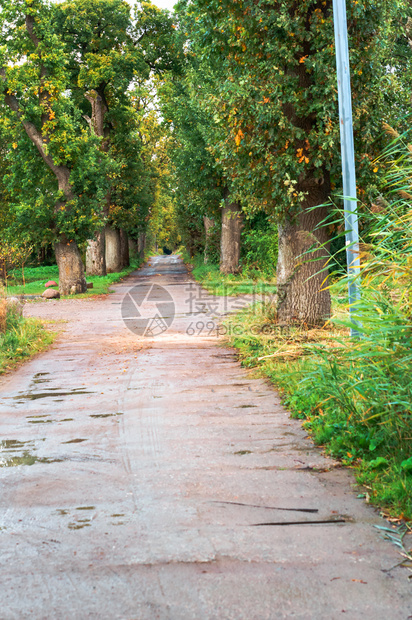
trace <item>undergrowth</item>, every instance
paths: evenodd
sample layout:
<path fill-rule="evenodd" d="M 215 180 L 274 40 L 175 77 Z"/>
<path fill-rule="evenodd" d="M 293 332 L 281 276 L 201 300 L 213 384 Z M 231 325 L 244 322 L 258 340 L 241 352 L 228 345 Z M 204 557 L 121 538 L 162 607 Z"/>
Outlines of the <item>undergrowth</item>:
<path fill-rule="evenodd" d="M 198 255 L 191 259 L 193 266 L 193 276 L 209 292 L 215 295 L 227 296 L 273 294 L 276 293 L 275 276 L 268 277 L 266 273 L 259 272 L 254 265 L 250 267 L 245 266 L 239 274 L 229 274 L 225 275 L 220 273 L 218 264 L 210 263 L 204 264 L 204 259 L 202 255 Z"/>
<path fill-rule="evenodd" d="M 5 332 L 0 333 L 0 374 L 7 372 L 23 361 L 37 354 L 49 346 L 55 338 L 55 334 L 45 329 L 43 323 L 39 320 L 22 317 L 14 307 L 9 307 L 6 314 Z"/>

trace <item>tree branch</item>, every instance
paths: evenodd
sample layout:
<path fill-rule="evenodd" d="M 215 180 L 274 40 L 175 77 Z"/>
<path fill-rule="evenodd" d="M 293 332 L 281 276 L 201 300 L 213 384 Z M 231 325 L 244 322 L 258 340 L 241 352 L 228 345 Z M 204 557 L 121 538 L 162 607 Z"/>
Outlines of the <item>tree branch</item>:
<path fill-rule="evenodd" d="M 72 194 L 69 181 L 70 171 L 66 166 L 56 166 L 52 158 L 46 151 L 43 137 L 41 133 L 32 122 L 23 118 L 19 102 L 16 96 L 7 92 L 7 79 L 6 72 L 4 67 L 0 67 L 0 78 L 4 85 L 5 91 L 5 103 L 12 111 L 16 113 L 27 135 L 37 149 L 40 155 L 46 164 L 54 174 L 58 181 L 59 187 L 65 194 L 68 200 L 72 199 Z"/>
<path fill-rule="evenodd" d="M 34 44 L 36 48 L 40 45 L 40 40 L 37 36 L 34 31 L 34 27 L 35 21 L 33 16 L 31 15 L 26 15 L 25 20 L 26 29 L 30 38 Z"/>

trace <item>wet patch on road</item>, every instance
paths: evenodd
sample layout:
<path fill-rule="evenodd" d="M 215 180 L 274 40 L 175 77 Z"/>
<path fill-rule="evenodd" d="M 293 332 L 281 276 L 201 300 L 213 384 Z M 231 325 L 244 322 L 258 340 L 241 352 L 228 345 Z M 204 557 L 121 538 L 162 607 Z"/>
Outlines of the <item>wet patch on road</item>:
<path fill-rule="evenodd" d="M 4 450 L 8 451 L 13 450 L 13 451 L 17 450 L 22 449 L 26 446 L 30 446 L 34 445 L 34 440 L 22 441 L 11 439 L 9 440 L 4 440 L 0 441 L 0 450 Z"/>
<path fill-rule="evenodd" d="M 40 419 L 36 419 L 28 420 L 28 423 L 31 424 L 43 424 L 54 423 L 55 421 L 55 420 L 48 419 L 42 418 Z"/>
<path fill-rule="evenodd" d="M 45 464 L 58 463 L 63 461 L 63 459 L 55 458 L 38 457 L 28 452 L 24 452 L 22 455 L 9 457 L 10 458 L 4 458 L 0 456 L 0 467 L 10 467 L 27 466 L 31 466 L 38 463 L 41 464 Z"/>
<path fill-rule="evenodd" d="M 243 405 L 237 406 L 234 408 L 239 408 L 243 409 L 250 408 L 257 408 L 257 405 L 245 405 L 247 404 Z"/>
<path fill-rule="evenodd" d="M 75 522 L 71 522 L 68 524 L 68 528 L 72 530 L 77 530 L 82 529 L 86 527 L 90 527 L 91 525 L 91 520 L 89 519 L 85 519 Z"/>
<path fill-rule="evenodd" d="M 35 393 L 27 393 L 21 394 L 17 396 L 12 397 L 15 401 L 23 402 L 28 400 L 31 401 L 48 398 L 54 398 L 57 396 L 69 396 L 89 394 L 93 394 L 95 392 L 78 389 L 74 389 L 69 391 L 64 392 L 60 392 L 54 391 L 60 388 L 50 388 L 49 392 Z"/>
<path fill-rule="evenodd" d="M 124 414 L 123 412 L 118 412 L 116 413 L 98 414 L 91 414 L 89 417 L 97 419 L 101 418 L 101 419 L 119 416 L 125 415 Z"/>
<path fill-rule="evenodd" d="M 74 444 L 81 443 L 88 440 L 87 438 L 77 438 L 70 440 L 61 443 L 64 444 Z"/>

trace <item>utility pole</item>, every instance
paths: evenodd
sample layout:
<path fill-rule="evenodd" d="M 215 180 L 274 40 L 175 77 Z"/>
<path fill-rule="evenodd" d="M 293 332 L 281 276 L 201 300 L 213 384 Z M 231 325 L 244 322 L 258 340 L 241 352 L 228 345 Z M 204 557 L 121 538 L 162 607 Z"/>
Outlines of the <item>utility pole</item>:
<path fill-rule="evenodd" d="M 347 266 L 348 272 L 349 304 L 351 319 L 355 310 L 354 306 L 360 298 L 360 266 L 357 198 L 353 126 L 349 55 L 346 4 L 346 0 L 333 0 L 333 7 L 337 71 L 341 149 L 346 243 Z M 351 336 L 358 336 L 356 329 L 357 322 L 352 319 Z"/>

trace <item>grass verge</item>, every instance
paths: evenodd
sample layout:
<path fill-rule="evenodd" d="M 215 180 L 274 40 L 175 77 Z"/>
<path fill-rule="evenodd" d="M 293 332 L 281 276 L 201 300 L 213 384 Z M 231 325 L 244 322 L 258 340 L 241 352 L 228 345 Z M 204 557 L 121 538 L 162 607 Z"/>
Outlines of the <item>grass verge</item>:
<path fill-rule="evenodd" d="M 255 269 L 244 268 L 241 273 L 224 275 L 219 272 L 219 265 L 211 263 L 204 264 L 203 256 L 199 255 L 191 259 L 183 255 L 184 262 L 193 264 L 193 277 L 209 292 L 215 295 L 222 296 L 257 295 L 265 294 L 272 295 L 277 291 L 274 278 L 268 279 Z"/>
<path fill-rule="evenodd" d="M 52 280 L 58 282 L 58 278 L 59 274 L 57 264 L 50 266 L 45 266 L 28 268 L 24 269 L 24 284 L 23 281 L 23 274 L 21 269 L 16 269 L 10 272 L 7 283 L 6 292 L 8 296 L 21 295 L 40 295 L 44 292 L 47 281 Z M 82 298 L 109 293 L 111 285 L 120 281 L 132 272 L 140 267 L 142 263 L 142 259 L 132 259 L 129 267 L 117 273 L 108 274 L 105 276 L 87 276 L 87 281 L 93 283 L 93 288 L 80 295 L 76 295 L 76 298 Z"/>
<path fill-rule="evenodd" d="M 244 366 L 257 369 L 261 375 L 268 377 L 281 393 L 284 405 L 291 411 L 293 417 L 304 420 L 303 425 L 317 445 L 323 446 L 326 452 L 354 470 L 357 480 L 363 487 L 363 495 L 367 502 L 383 508 L 387 515 L 399 520 L 412 520 L 412 387 L 410 383 L 410 336 L 397 333 L 391 344 L 384 318 L 378 313 L 374 324 L 364 325 L 362 338 L 355 342 L 349 338 L 346 325 L 340 321 L 326 325 L 323 329 L 280 328 L 273 317 L 273 309 L 261 305 L 248 308 L 227 320 L 227 331 L 231 344 L 236 347 Z"/>

